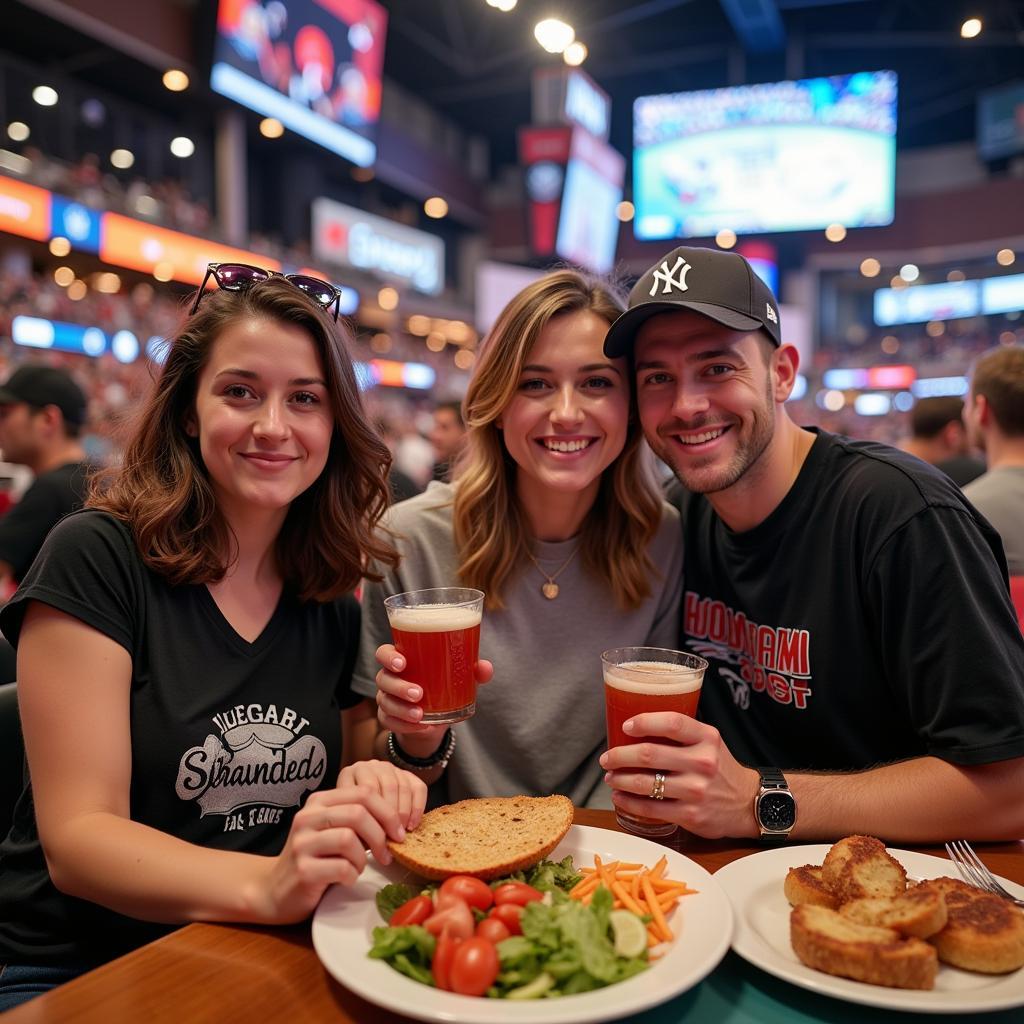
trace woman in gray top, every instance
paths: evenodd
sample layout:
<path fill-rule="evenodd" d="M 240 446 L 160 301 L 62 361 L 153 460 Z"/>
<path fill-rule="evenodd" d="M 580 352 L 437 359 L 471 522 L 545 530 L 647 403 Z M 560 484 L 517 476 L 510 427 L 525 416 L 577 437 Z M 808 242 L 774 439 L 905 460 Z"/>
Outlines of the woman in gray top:
<path fill-rule="evenodd" d="M 464 402 L 469 441 L 452 485 L 433 483 L 426 492 L 391 508 L 389 522 L 402 557 L 400 566 L 364 588 L 362 639 L 352 688 L 369 698 L 353 711 L 358 756 L 384 755 L 434 784 L 435 802 L 485 795 L 564 794 L 578 805 L 612 806 L 597 759 L 606 746 L 600 651 L 629 645 L 676 646 L 682 557 L 678 512 L 663 502 L 635 412 L 626 359 L 608 360 L 601 351 L 607 329 L 623 307 L 622 297 L 605 282 L 573 270 L 559 270 L 529 285 L 507 305 L 484 343 Z M 486 594 L 478 675 L 492 681 L 478 692 L 475 716 L 454 728 L 459 742 L 444 726 L 423 725 L 418 681 L 399 677 L 405 663 L 393 646 L 383 600 L 392 593 L 444 586 L 475 587 Z"/>

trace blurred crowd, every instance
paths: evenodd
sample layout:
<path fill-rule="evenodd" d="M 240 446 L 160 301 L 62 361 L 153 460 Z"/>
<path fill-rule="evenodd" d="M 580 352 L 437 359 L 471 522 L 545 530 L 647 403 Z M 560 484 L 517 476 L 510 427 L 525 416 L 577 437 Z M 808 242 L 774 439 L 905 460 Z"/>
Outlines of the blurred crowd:
<path fill-rule="evenodd" d="M 73 165 L 44 154 L 35 146 L 22 147 L 21 156 L 29 163 L 9 168 L 22 171 L 21 176 L 33 183 L 98 210 L 108 210 L 154 222 L 192 234 L 209 236 L 213 223 L 208 206 L 192 196 L 184 183 L 176 178 L 148 181 L 139 176 L 121 177 L 102 168 L 99 157 L 93 153 L 86 153 Z"/>
<path fill-rule="evenodd" d="M 187 294 L 141 280 L 110 295 L 90 286 L 77 290 L 58 285 L 51 276 L 36 272 L 0 274 L 0 379 L 25 360 L 45 361 L 67 368 L 84 388 L 90 400 L 90 425 L 86 441 L 91 457 L 105 461 L 116 456 L 118 428 L 153 378 L 153 364 L 144 354 L 132 364 L 122 364 L 109 355 L 98 358 L 21 348 L 10 341 L 13 317 L 27 315 L 101 328 L 108 335 L 124 328 L 133 332 L 144 348 L 149 339 L 167 337 L 183 316 Z M 853 437 L 900 444 L 910 433 L 909 410 L 894 409 L 884 416 L 861 416 L 849 404 L 837 411 L 824 410 L 817 402 L 824 372 L 830 368 L 896 364 L 912 364 L 920 377 L 965 376 L 976 356 L 997 345 L 1024 344 L 1024 320 L 1010 316 L 945 323 L 942 335 L 928 334 L 922 325 L 866 332 L 862 343 L 854 347 L 826 345 L 816 351 L 809 370 L 807 394 L 792 403 L 794 419 L 803 424 L 817 426 Z M 435 370 L 438 380 L 429 392 L 379 387 L 366 393 L 368 408 L 394 449 L 397 466 L 421 489 L 432 476 L 435 457 L 429 438 L 434 430 L 434 408 L 462 394 L 466 376 L 453 369 L 450 354 L 430 352 L 421 339 L 398 329 L 387 332 L 363 331 L 355 335 L 354 356 L 363 363 L 378 358 L 425 363 Z"/>

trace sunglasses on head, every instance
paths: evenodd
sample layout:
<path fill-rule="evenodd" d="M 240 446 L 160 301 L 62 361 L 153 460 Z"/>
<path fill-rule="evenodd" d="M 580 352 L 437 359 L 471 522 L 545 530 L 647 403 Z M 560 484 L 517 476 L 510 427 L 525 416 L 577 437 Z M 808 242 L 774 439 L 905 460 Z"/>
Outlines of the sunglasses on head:
<path fill-rule="evenodd" d="M 304 293 L 325 310 L 333 307 L 333 319 L 337 322 L 340 310 L 341 292 L 334 285 L 312 276 L 297 274 L 286 274 L 240 263 L 210 263 L 189 314 L 194 315 L 205 292 L 206 284 L 212 276 L 221 289 L 233 292 L 240 292 L 272 277 L 282 277 Z"/>

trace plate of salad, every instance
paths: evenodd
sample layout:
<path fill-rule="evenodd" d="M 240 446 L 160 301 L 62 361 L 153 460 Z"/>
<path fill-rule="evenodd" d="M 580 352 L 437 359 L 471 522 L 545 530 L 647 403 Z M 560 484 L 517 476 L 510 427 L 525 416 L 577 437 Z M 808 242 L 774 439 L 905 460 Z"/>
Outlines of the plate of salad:
<path fill-rule="evenodd" d="M 324 967 L 337 981 L 366 1000 L 418 1020 L 474 1022 L 481 1024 L 568 1024 L 619 1019 L 671 999 L 701 981 L 722 959 L 732 939 L 733 911 L 724 891 L 709 873 L 689 858 L 637 836 L 575 824 L 548 859 L 507 879 L 486 883 L 464 877 L 443 883 L 427 882 L 396 863 L 383 868 L 372 859 L 354 886 L 330 888 L 313 915 L 313 945 Z M 652 905 L 630 901 L 618 909 L 594 864 L 662 865 L 666 877 L 683 881 L 693 893 L 683 896 L 669 921 L 671 940 L 655 945 L 659 914 L 634 914 Z M 568 893 L 586 891 L 584 899 Z"/>

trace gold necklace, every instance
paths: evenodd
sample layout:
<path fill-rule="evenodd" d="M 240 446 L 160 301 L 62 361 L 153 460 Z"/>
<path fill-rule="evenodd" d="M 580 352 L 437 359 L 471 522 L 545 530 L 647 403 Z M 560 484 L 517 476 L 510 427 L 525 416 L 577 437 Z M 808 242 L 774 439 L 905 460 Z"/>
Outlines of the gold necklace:
<path fill-rule="evenodd" d="M 559 596 L 560 589 L 555 579 L 565 570 L 575 557 L 579 550 L 579 544 L 554 574 L 548 574 L 541 566 L 533 554 L 528 549 L 526 553 L 538 570 L 545 578 L 546 582 L 540 587 L 545 599 L 554 600 Z"/>

